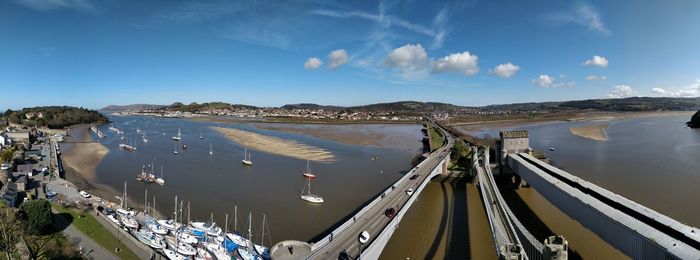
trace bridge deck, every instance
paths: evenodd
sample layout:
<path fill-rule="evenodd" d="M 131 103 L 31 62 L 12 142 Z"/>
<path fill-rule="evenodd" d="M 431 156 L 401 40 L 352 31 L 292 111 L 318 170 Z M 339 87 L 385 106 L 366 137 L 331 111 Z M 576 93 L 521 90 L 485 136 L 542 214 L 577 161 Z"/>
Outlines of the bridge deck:
<path fill-rule="evenodd" d="M 580 222 L 626 254 L 634 258 L 656 256 L 661 257 L 696 258 L 700 253 L 700 230 L 686 225 L 635 202 L 621 196 L 540 161 L 527 154 L 511 155 L 507 156 L 509 165 L 515 171 L 533 187 L 570 216 L 577 218 Z"/>
<path fill-rule="evenodd" d="M 502 198 L 490 171 L 484 166 L 477 166 L 477 175 L 479 182 L 479 186 L 482 194 L 482 198 L 487 214 L 495 245 L 497 254 L 508 253 L 505 251 L 515 245 L 521 246 L 519 239 L 506 210 L 507 206 Z"/>
<path fill-rule="evenodd" d="M 448 156 L 453 142 L 452 138 L 448 138 L 448 143 L 444 146 L 432 153 L 422 162 L 393 184 L 391 188 L 383 193 L 383 198 L 381 196 L 361 210 L 350 220 L 335 230 L 332 234 L 312 245 L 312 252 L 308 259 L 334 259 L 338 258 L 339 254 L 344 251 L 353 258 L 359 255 L 362 250 L 358 241 L 358 237 L 361 232 L 366 231 L 370 234 L 370 239 L 365 246 L 366 247 L 372 244 L 380 233 L 386 228 L 396 228 L 387 226 L 392 219 L 384 215 L 386 209 L 395 208 L 397 214 L 406 207 L 411 207 L 407 203 L 409 199 L 415 196 L 419 196 L 419 192 L 417 188 L 429 181 L 434 175 L 431 174 L 435 168 L 440 166 L 446 156 Z M 410 196 L 405 192 L 409 189 L 416 191 Z M 414 175 L 418 175 L 418 177 L 412 180 L 409 178 Z"/>

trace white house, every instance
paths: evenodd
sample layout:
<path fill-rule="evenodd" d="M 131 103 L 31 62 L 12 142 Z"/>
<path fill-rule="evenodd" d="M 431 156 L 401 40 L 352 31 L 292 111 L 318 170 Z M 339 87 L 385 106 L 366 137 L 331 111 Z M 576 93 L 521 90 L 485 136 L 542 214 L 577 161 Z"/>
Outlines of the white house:
<path fill-rule="evenodd" d="M 11 140 L 6 134 L 2 133 L 0 133 L 0 147 L 8 146 L 11 145 Z"/>

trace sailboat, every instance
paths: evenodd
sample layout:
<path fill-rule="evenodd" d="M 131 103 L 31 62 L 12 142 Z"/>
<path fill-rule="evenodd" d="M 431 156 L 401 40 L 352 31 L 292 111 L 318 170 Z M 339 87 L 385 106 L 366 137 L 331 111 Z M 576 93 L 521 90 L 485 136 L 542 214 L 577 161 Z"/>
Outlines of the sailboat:
<path fill-rule="evenodd" d="M 178 153 L 178 151 L 177 146 L 176 144 L 173 152 L 176 156 Z"/>
<path fill-rule="evenodd" d="M 310 179 L 315 179 L 316 177 L 316 175 L 312 174 L 310 170 L 310 162 L 311 161 L 307 160 L 307 167 L 306 171 L 302 173 L 302 177 L 303 176 Z"/>
<path fill-rule="evenodd" d="M 158 178 L 156 178 L 155 182 L 161 185 L 164 185 L 165 181 L 163 178 L 163 167 L 161 164 L 161 176 Z"/>
<path fill-rule="evenodd" d="M 244 150 L 244 158 L 240 161 L 245 165 L 251 165 L 253 164 L 250 157 L 252 156 L 247 152 L 247 147 L 245 147 Z"/>
<path fill-rule="evenodd" d="M 182 139 L 181 136 L 181 130 L 182 129 L 178 128 L 178 132 L 177 136 L 173 136 L 172 139 L 176 141 L 180 141 Z"/>
<path fill-rule="evenodd" d="M 148 143 L 149 141 L 149 139 L 148 139 L 145 131 L 143 131 L 142 140 L 144 143 Z"/>
<path fill-rule="evenodd" d="M 313 178 L 306 178 L 307 180 L 307 186 L 303 191 L 302 189 L 302 193 L 299 197 L 303 200 L 313 203 L 319 204 L 324 202 L 323 196 L 311 194 L 311 179 Z M 306 194 L 304 194 L 304 190 L 308 190 Z"/>
<path fill-rule="evenodd" d="M 238 247 L 237 251 L 241 257 L 245 260 L 250 260 L 259 258 L 253 249 L 253 245 L 251 241 L 252 237 L 251 231 L 252 227 L 251 218 L 252 220 L 252 215 L 253 214 L 249 213 L 249 217 L 248 224 L 249 222 L 248 231 L 248 238 L 247 242 L 249 242 L 244 246 Z"/>
<path fill-rule="evenodd" d="M 209 154 L 212 155 L 214 154 L 212 149 L 212 145 L 210 142 L 210 145 Z"/>
<path fill-rule="evenodd" d="M 260 245 L 254 244 L 254 248 L 257 254 L 264 259 L 271 259 L 270 254 L 269 248 L 268 248 L 264 246 L 265 232 L 265 228 L 267 223 L 266 220 L 266 216 L 267 215 L 263 214 L 263 219 L 261 236 Z"/>
<path fill-rule="evenodd" d="M 200 134 L 199 139 L 202 140 L 203 138 L 202 132 L 200 129 Z"/>

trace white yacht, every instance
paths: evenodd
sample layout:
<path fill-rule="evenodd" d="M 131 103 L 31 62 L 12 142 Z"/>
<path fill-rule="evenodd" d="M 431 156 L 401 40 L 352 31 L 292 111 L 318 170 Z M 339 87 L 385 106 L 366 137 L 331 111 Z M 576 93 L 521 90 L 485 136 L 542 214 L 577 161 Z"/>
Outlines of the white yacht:
<path fill-rule="evenodd" d="M 168 245 L 168 247 L 172 249 L 177 251 L 180 254 L 187 256 L 193 256 L 197 253 L 195 249 L 192 245 L 189 244 L 179 240 L 173 237 L 166 237 L 166 241 Z"/>
<path fill-rule="evenodd" d="M 161 249 L 166 247 L 165 243 L 162 238 L 158 235 L 157 235 L 152 232 L 144 230 L 146 229 L 142 229 L 137 231 L 132 230 L 131 232 L 138 240 L 147 245 L 155 249 Z"/>
<path fill-rule="evenodd" d="M 157 220 L 156 222 L 160 225 L 170 230 L 175 230 L 181 227 L 181 224 L 172 219 L 167 219 L 169 220 Z"/>
<path fill-rule="evenodd" d="M 299 197 L 301 199 L 311 203 L 320 204 L 324 202 L 323 196 L 311 194 L 311 178 L 306 178 L 307 180 L 307 184 L 302 193 Z M 308 193 L 304 194 L 304 190 L 308 191 L 306 192 Z"/>
<path fill-rule="evenodd" d="M 182 139 L 181 136 L 181 132 L 180 128 L 178 128 L 178 132 L 177 136 L 173 136 L 172 139 L 176 141 L 180 141 Z"/>
<path fill-rule="evenodd" d="M 171 260 L 187 260 L 187 258 L 177 253 L 176 251 L 164 248 L 163 251 L 166 257 Z"/>
<path fill-rule="evenodd" d="M 150 222 L 146 224 L 149 229 L 155 233 L 160 235 L 164 235 L 168 233 L 168 229 L 160 225 L 156 222 Z"/>
<path fill-rule="evenodd" d="M 247 151 L 247 147 L 245 147 L 244 150 L 244 158 L 240 161 L 245 165 L 251 165 L 253 164 L 250 157 L 251 156 Z"/>

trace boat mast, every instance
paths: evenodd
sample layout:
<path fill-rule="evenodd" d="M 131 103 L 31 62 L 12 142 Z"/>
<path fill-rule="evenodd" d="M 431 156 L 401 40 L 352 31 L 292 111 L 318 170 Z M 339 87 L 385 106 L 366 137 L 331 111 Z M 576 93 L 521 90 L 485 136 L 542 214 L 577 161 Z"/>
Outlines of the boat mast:
<path fill-rule="evenodd" d="M 192 223 L 191 222 L 190 207 L 190 203 L 188 200 L 187 215 L 188 213 L 187 219 L 188 217 L 188 224 Z"/>
<path fill-rule="evenodd" d="M 266 216 L 263 212 L 263 220 L 262 225 L 261 240 L 260 245 L 263 246 L 264 246 L 264 242 L 265 228 L 266 220 Z"/>
<path fill-rule="evenodd" d="M 148 206 L 147 193 L 147 189 L 145 189 L 144 201 L 145 207 L 145 213 L 148 214 Z"/>
<path fill-rule="evenodd" d="M 251 245 L 248 246 L 248 252 L 252 254 L 251 250 L 252 244 L 252 225 L 251 221 L 252 217 L 252 213 L 250 212 L 249 211 L 249 215 L 248 224 L 249 222 L 248 229 L 248 241 Z"/>
<path fill-rule="evenodd" d="M 127 205 L 127 184 L 125 180 L 124 185 L 124 189 L 123 196 L 122 200 L 123 200 L 122 204 L 122 208 L 126 210 L 128 210 Z"/>
<path fill-rule="evenodd" d="M 238 232 L 237 227 L 237 205 L 235 205 L 234 208 L 234 224 L 235 232 Z"/>
<path fill-rule="evenodd" d="M 177 195 L 175 195 L 175 201 L 174 212 L 174 216 L 173 220 L 176 221 L 178 220 L 177 217 L 178 204 Z"/>
<path fill-rule="evenodd" d="M 224 239 L 225 237 L 228 232 L 228 213 L 226 213 L 225 218 L 225 226 Z M 224 240 L 224 244 L 225 246 L 225 242 Z"/>

